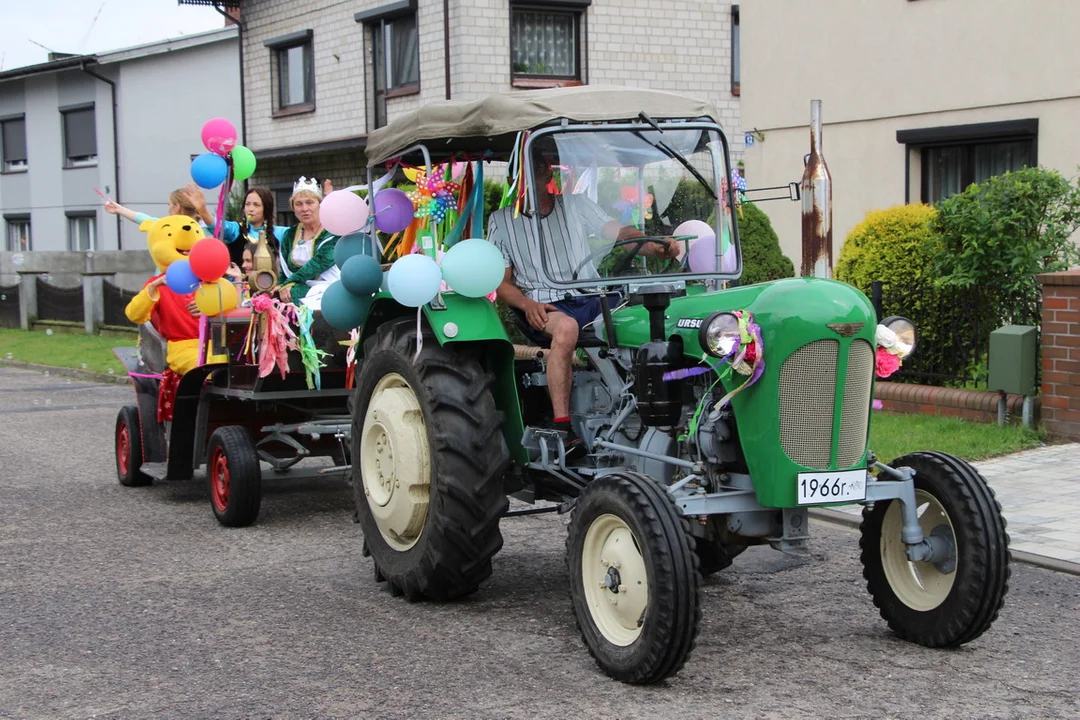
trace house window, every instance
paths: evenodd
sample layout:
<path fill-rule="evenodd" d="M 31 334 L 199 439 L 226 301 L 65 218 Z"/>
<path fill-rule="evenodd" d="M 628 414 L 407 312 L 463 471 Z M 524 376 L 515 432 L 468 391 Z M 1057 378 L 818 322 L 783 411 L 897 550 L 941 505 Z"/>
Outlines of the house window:
<path fill-rule="evenodd" d="M 298 219 L 292 211 L 290 202 L 292 193 L 292 184 L 287 185 L 277 186 L 271 187 L 274 194 L 275 220 L 275 224 L 282 226 L 292 226 L 298 224 Z"/>
<path fill-rule="evenodd" d="M 511 7 L 511 27 L 510 34 L 511 74 L 513 80 L 581 80 L 581 9 L 560 9 L 513 3 Z"/>
<path fill-rule="evenodd" d="M 274 79 L 274 115 L 287 115 L 314 110 L 315 101 L 315 89 L 313 43 L 313 32 L 308 29 L 265 41 L 264 45 L 270 48 L 272 60 L 272 75 Z"/>
<path fill-rule="evenodd" d="M 732 52 L 731 59 L 731 80 L 732 94 L 737 96 L 740 95 L 740 78 L 741 74 L 740 55 L 740 14 L 738 5 L 731 6 L 731 36 L 732 40 L 731 47 Z"/>
<path fill-rule="evenodd" d="M 1033 119 L 914 130 L 898 131 L 897 139 L 908 146 L 909 164 L 914 153 L 919 164 L 919 192 L 921 201 L 932 204 L 961 192 L 973 183 L 980 183 L 991 177 L 1037 164 L 1037 120 Z"/>
<path fill-rule="evenodd" d="M 375 126 L 380 127 L 387 123 L 386 100 L 397 95 L 411 94 L 418 91 L 420 79 L 418 26 L 415 13 L 390 19 L 383 19 L 371 24 L 373 59 Z"/>
<path fill-rule="evenodd" d="M 6 239 L 6 250 L 10 252 L 26 252 L 32 249 L 30 216 L 5 216 L 7 228 Z"/>
<path fill-rule="evenodd" d="M 0 147 L 3 161 L 2 170 L 6 172 L 24 172 L 28 169 L 25 128 L 25 116 L 0 121 Z"/>
<path fill-rule="evenodd" d="M 83 214 L 68 214 L 68 246 L 70 251 L 89 251 L 96 250 L 96 214 L 91 213 Z"/>
<path fill-rule="evenodd" d="M 94 105 L 62 110 L 65 154 L 65 167 L 69 168 L 93 166 L 97 164 L 96 125 Z"/>

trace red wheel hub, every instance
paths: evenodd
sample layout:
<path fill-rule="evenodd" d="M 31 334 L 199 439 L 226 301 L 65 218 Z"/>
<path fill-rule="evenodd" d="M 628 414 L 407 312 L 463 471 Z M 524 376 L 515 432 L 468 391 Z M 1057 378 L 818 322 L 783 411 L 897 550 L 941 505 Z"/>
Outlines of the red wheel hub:
<path fill-rule="evenodd" d="M 120 475 L 127 476 L 130 467 L 131 440 L 128 426 L 124 422 L 117 430 L 116 444 L 117 448 L 117 462 Z"/>
<path fill-rule="evenodd" d="M 212 500 L 218 512 L 225 512 L 228 506 L 229 496 L 229 471 L 227 459 L 221 448 L 215 448 L 210 461 L 209 468 Z"/>

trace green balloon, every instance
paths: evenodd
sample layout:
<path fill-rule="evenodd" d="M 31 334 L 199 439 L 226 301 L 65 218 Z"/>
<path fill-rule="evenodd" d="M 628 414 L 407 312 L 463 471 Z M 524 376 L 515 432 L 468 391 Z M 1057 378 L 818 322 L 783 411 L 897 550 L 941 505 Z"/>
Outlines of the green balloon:
<path fill-rule="evenodd" d="M 241 181 L 248 179 L 254 174 L 256 167 L 256 158 L 252 151 L 246 147 L 241 145 L 235 145 L 231 152 L 234 180 Z"/>

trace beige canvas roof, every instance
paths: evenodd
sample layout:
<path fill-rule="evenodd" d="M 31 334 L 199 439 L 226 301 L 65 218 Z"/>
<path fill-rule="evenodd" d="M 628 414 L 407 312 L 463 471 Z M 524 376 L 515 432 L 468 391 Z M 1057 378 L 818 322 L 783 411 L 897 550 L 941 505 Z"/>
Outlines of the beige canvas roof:
<path fill-rule="evenodd" d="M 422 142 L 433 149 L 446 148 L 445 142 L 437 145 L 433 141 L 454 138 L 492 139 L 530 129 L 564 118 L 581 122 L 633 120 L 642 112 L 654 119 L 691 118 L 719 119 L 719 115 L 711 104 L 697 99 L 669 92 L 612 86 L 583 86 L 579 87 L 525 91 L 492 95 L 475 101 L 435 101 L 400 116 L 387 125 L 370 133 L 366 150 L 369 167 L 384 162 L 409 147 Z M 479 148 L 476 142 L 464 144 Z"/>

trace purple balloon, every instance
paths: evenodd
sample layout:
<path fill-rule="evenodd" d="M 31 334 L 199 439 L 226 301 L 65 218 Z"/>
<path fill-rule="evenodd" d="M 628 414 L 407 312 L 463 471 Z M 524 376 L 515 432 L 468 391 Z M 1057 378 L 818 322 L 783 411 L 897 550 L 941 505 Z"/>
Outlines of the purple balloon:
<path fill-rule="evenodd" d="M 376 228 L 382 232 L 391 234 L 403 231 L 411 224 L 414 218 L 414 207 L 405 192 L 396 188 L 386 188 L 375 194 L 373 202 Z"/>
<path fill-rule="evenodd" d="M 701 273 L 717 272 L 716 251 L 716 239 L 714 234 L 701 235 L 697 240 L 692 242 L 689 252 L 689 267 L 692 272 Z M 722 272 L 734 272 L 736 264 L 735 250 L 733 245 L 729 245 L 723 256 L 722 265 Z"/>

